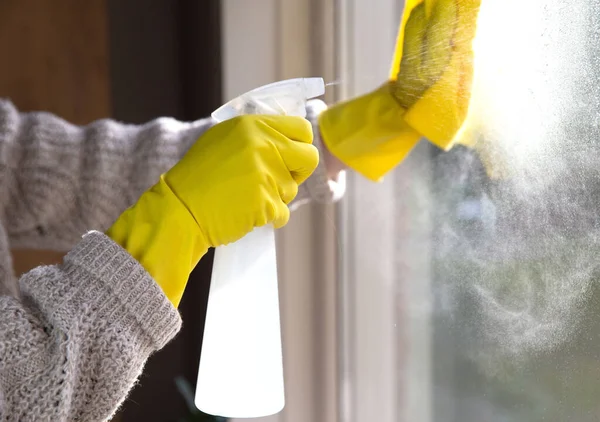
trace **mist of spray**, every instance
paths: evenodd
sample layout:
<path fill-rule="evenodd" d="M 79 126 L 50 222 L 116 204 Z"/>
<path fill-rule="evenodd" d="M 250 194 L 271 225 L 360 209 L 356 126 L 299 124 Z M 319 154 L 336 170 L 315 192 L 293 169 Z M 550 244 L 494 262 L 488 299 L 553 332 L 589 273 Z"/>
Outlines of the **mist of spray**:
<path fill-rule="evenodd" d="M 504 364 L 553 349 L 569 340 L 578 330 L 581 315 L 600 264 L 600 163 L 599 132 L 600 66 L 597 39 L 597 1 L 577 0 L 566 2 L 551 0 L 482 0 L 475 44 L 475 80 L 469 120 L 477 127 L 479 143 L 475 153 L 460 148 L 436 158 L 435 203 L 428 205 L 436 209 L 435 251 L 441 288 L 455 299 L 450 313 L 472 322 L 463 339 L 466 352 L 488 372 L 501 372 Z M 485 175 L 501 168 L 502 179 L 494 180 Z"/>

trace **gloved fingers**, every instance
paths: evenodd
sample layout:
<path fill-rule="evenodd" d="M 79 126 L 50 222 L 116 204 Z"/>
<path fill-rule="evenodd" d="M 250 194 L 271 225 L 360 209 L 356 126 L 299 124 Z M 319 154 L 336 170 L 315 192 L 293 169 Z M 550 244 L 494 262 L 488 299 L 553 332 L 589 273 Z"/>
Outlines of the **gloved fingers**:
<path fill-rule="evenodd" d="M 295 142 L 289 142 L 280 147 L 279 150 L 281 156 L 290 173 L 297 185 L 302 184 L 315 170 L 319 162 L 319 152 L 317 148 L 311 144 L 306 144 Z"/>
<path fill-rule="evenodd" d="M 269 172 L 267 175 L 267 184 L 271 189 L 271 195 L 276 195 L 282 200 L 284 204 L 289 204 L 295 198 L 298 193 L 298 184 L 284 163 L 282 161 L 280 165 L 274 165 L 270 166 Z"/>
<path fill-rule="evenodd" d="M 260 119 L 259 123 L 265 125 L 270 129 L 269 132 L 276 132 L 291 140 L 312 145 L 313 139 L 313 134 L 312 127 L 309 121 L 301 117 L 293 116 L 280 116 L 262 115 Z"/>
<path fill-rule="evenodd" d="M 262 186 L 263 191 L 262 196 L 269 199 L 264 200 L 264 209 L 258 211 L 258 215 L 256 219 L 256 225 L 258 228 L 267 224 L 272 224 L 277 229 L 283 227 L 288 223 L 290 216 L 290 211 L 288 207 L 279 196 L 277 187 L 272 184 Z"/>
<path fill-rule="evenodd" d="M 303 183 L 314 171 L 318 165 L 319 161 L 319 154 L 318 150 L 312 143 L 312 127 L 309 123 L 310 133 L 310 143 L 306 139 L 298 141 L 270 126 L 266 127 L 265 130 L 269 137 L 270 142 L 277 148 L 280 157 L 295 181 L 299 185 Z M 307 138 L 308 134 L 296 131 L 295 136 Z M 301 129 L 305 125 L 300 125 Z"/>
<path fill-rule="evenodd" d="M 280 180 L 277 186 L 278 188 L 278 194 L 281 199 L 286 205 L 292 202 L 298 193 L 298 184 L 290 174 L 288 177 L 282 180 Z"/>
<path fill-rule="evenodd" d="M 268 207 L 272 209 L 273 217 L 271 220 L 273 226 L 277 229 L 284 227 L 289 221 L 290 217 L 290 211 L 289 207 L 285 204 L 280 201 L 278 202 L 274 202 L 271 204 L 267 204 Z"/>

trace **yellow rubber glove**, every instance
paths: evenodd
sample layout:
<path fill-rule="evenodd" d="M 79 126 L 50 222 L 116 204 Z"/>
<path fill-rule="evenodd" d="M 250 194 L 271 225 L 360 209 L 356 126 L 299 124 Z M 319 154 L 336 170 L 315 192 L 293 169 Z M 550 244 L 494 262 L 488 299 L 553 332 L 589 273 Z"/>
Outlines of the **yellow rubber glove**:
<path fill-rule="evenodd" d="M 272 223 L 278 229 L 289 221 L 290 212 L 287 206 L 297 195 L 299 185 L 310 176 L 318 164 L 319 152 L 312 144 L 313 135 L 310 123 L 303 118 L 287 116 L 265 116 L 249 115 L 235 118 L 216 125 L 209 130 L 196 142 L 179 163 L 161 177 L 159 182 L 141 196 L 137 203 L 122 214 L 106 233 L 139 261 L 154 278 L 174 305 L 178 306 L 190 273 L 208 248 L 227 244 L 236 241 L 257 227 Z"/>
<path fill-rule="evenodd" d="M 382 86 L 377 90 L 349 101 L 337 104 L 321 113 L 319 117 L 319 125 L 323 141 L 331 154 L 335 156 L 347 166 L 373 181 L 377 181 L 406 157 L 422 136 L 410 127 L 403 119 L 405 111 L 393 96 L 392 92 L 394 88 L 391 83 Z"/>
<path fill-rule="evenodd" d="M 473 76 L 472 49 L 480 0 L 406 0 L 389 81 L 373 92 L 334 106 L 321 114 L 319 121 L 323 139 L 330 152 L 351 168 L 372 180 L 377 181 L 404 159 L 423 136 L 446 151 L 452 146 L 461 127 L 466 119 Z"/>

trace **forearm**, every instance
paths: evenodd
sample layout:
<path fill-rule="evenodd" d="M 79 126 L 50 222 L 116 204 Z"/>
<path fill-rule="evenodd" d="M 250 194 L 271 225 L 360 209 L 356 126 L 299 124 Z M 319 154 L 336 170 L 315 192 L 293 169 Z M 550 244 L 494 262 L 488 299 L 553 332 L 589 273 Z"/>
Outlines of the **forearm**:
<path fill-rule="evenodd" d="M 141 372 L 148 357 L 172 339 L 181 327 L 180 317 L 151 277 L 129 254 L 101 233 L 91 233 L 78 243 L 60 266 L 39 267 L 24 275 L 21 281 L 21 300 L 8 296 L 0 297 L 0 332 L 2 339 L 0 354 L 0 387 L 3 400 L 0 414 L 10 415 L 11 420 L 107 420 L 124 400 Z"/>
<path fill-rule="evenodd" d="M 33 248 L 68 251 L 84 232 L 91 229 L 105 231 L 122 212 L 134 203 L 144 191 L 158 181 L 159 176 L 174 165 L 197 139 L 214 123 L 210 118 L 188 123 L 166 118 L 157 119 L 140 126 L 123 124 L 112 120 L 99 120 L 87 126 L 76 126 L 48 113 L 19 113 L 10 102 L 0 100 L 0 188 L 0 205 L 12 248 Z M 333 202 L 344 194 L 344 182 L 321 141 L 316 116 L 326 108 L 322 101 L 311 101 L 307 107 L 308 119 L 312 122 L 315 133 L 315 145 L 320 149 L 321 161 L 315 173 L 300 187 L 298 196 L 289 207 L 293 210 L 310 201 Z"/>
<path fill-rule="evenodd" d="M 141 126 L 127 125 L 111 120 L 99 120 L 87 126 L 76 126 L 48 113 L 20 113 L 8 102 L 0 102 L 0 185 L 3 190 L 1 207 L 12 247 L 53 249 L 65 251 L 70 249 L 88 229 L 104 230 L 130 205 L 185 153 L 190 146 L 212 123 L 210 118 L 187 124 L 170 119 L 158 119 Z"/>

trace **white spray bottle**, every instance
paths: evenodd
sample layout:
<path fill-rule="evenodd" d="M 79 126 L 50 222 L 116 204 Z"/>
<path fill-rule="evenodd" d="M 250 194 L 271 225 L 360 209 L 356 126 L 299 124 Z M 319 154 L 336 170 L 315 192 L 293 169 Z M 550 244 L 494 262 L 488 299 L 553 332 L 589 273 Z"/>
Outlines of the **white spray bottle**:
<path fill-rule="evenodd" d="M 268 416 L 280 412 L 285 405 L 279 306 L 275 238 L 274 228 L 270 225 L 256 229 L 235 243 L 217 248 L 215 253 L 195 399 L 196 406 L 205 413 L 232 418 L 248 418 Z M 273 83 L 245 93 L 219 108 L 211 116 L 218 122 L 243 114 L 281 114 L 306 117 L 306 100 L 325 94 L 323 78 L 300 78 Z"/>

